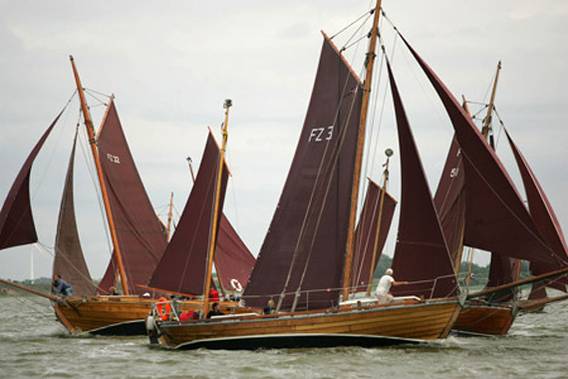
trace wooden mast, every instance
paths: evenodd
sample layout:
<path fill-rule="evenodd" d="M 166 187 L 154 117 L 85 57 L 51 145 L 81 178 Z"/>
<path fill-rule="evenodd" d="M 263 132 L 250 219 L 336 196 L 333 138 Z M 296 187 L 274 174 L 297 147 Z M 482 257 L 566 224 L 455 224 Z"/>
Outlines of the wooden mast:
<path fill-rule="evenodd" d="M 166 230 L 166 240 L 169 241 L 171 233 L 171 227 L 173 219 L 173 200 L 174 194 L 172 191 L 170 194 L 170 199 L 168 207 L 167 221 Z"/>
<path fill-rule="evenodd" d="M 89 141 L 98 177 L 109 228 L 114 251 L 119 271 L 123 292 L 124 296 L 129 294 L 127 278 L 123 263 L 121 250 L 119 244 L 113 216 L 103 175 L 102 166 L 100 161 L 93 123 L 89 108 L 87 104 L 82 84 L 73 57 L 70 55 L 70 59 L 79 96 L 83 115 Z"/>
<path fill-rule="evenodd" d="M 482 135 L 487 139 L 492 149 L 494 150 L 496 149 L 495 142 L 493 137 L 492 128 L 492 118 L 493 112 L 495 108 L 495 102 L 497 86 L 500 72 L 502 68 L 501 60 L 499 61 L 497 67 L 489 103 L 486 116 L 483 121 Z M 519 260 L 515 259 L 513 261 L 512 275 L 513 281 L 519 280 L 521 268 Z"/>
<path fill-rule="evenodd" d="M 488 102 L 488 107 L 486 116 L 483 121 L 482 133 L 485 138 L 488 137 L 491 130 L 492 118 L 494 108 L 497 86 L 500 72 L 501 68 L 501 61 L 499 61 L 497 67 L 495 78 L 493 85 L 489 103 Z M 490 140 L 490 144 L 493 149 L 495 148 L 493 138 L 491 135 Z"/>
<path fill-rule="evenodd" d="M 379 206 L 377 218 L 377 222 L 374 245 L 372 252 L 371 265 L 369 271 L 367 290 L 367 296 L 370 296 L 373 282 L 372 284 L 378 252 L 380 236 L 382 216 L 383 212 L 384 204 L 384 200 L 386 195 L 389 178 L 389 164 L 390 158 L 393 154 L 393 152 L 390 148 L 385 150 L 385 153 L 387 157 L 386 161 L 383 165 L 385 168 L 383 172 L 383 185 L 379 201 Z"/>
<path fill-rule="evenodd" d="M 490 131 L 492 130 L 491 126 L 492 122 L 492 115 L 495 103 L 496 93 L 500 70 L 501 70 L 501 61 L 499 61 L 497 67 L 495 78 L 493 84 L 489 102 L 487 108 L 487 112 L 486 116 L 483 120 L 482 133 L 485 139 L 488 139 Z M 472 278 L 473 258 L 475 250 L 474 248 L 470 248 L 468 252 L 467 261 L 467 266 L 468 270 L 465 282 L 467 288 L 470 286 Z M 468 107 L 466 101 L 465 96 L 462 95 L 463 99 L 463 107 L 467 114 L 471 117 L 471 114 Z M 491 146 L 493 150 L 495 149 L 493 137 L 491 136 L 489 141 Z"/>
<path fill-rule="evenodd" d="M 222 142 L 219 157 L 219 161 L 217 171 L 216 184 L 214 188 L 214 201 L 213 218 L 211 226 L 208 255 L 207 268 L 206 274 L 204 279 L 203 302 L 202 314 L 205 318 L 209 310 L 209 293 L 211 286 L 214 256 L 216 248 L 217 226 L 219 218 L 220 198 L 224 164 L 224 160 L 228 135 L 229 110 L 232 105 L 232 101 L 230 99 L 226 99 L 224 103 L 225 114 L 224 121 L 222 128 Z"/>
<path fill-rule="evenodd" d="M 193 168 L 192 161 L 191 157 L 188 156 L 186 159 L 188 163 L 190 174 L 192 179 L 192 183 L 196 182 L 195 181 L 195 174 Z"/>
<path fill-rule="evenodd" d="M 356 214 L 357 209 L 362 160 L 365 141 L 366 126 L 375 58 L 376 58 L 376 49 L 378 34 L 378 27 L 381 9 L 382 0 L 377 0 L 374 12 L 373 24 L 370 34 L 370 40 L 365 62 L 366 72 L 363 91 L 359 130 L 355 156 L 353 179 L 351 194 L 350 210 L 347 237 L 345 259 L 343 277 L 343 289 L 342 294 L 343 300 L 347 300 L 349 295 L 354 248 L 354 241 Z"/>

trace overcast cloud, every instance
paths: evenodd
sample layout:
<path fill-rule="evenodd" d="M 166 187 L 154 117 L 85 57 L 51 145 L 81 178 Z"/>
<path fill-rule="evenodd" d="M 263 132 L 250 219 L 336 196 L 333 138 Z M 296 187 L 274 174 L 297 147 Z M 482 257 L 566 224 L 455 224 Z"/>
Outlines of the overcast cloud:
<path fill-rule="evenodd" d="M 184 157 L 192 156 L 197 168 L 209 125 L 218 133 L 224 98 L 233 98 L 228 155 L 232 174 L 225 211 L 255 255 L 260 247 L 287 174 L 308 103 L 321 44 L 320 28 L 332 35 L 371 7 L 370 1 L 213 1 L 129 1 L 111 2 L 71 1 L 1 1 L 0 10 L 0 196 L 3 200 L 30 149 L 75 89 L 67 55 L 73 54 L 86 87 L 117 96 L 117 108 L 144 183 L 157 212 L 163 215 L 170 191 L 174 191 L 176 208 L 182 210 L 191 186 Z M 456 1 L 384 0 L 385 11 L 408 39 L 457 95 L 464 94 L 474 101 L 484 101 L 499 58 L 504 62 L 497 98 L 498 111 L 539 178 L 565 231 L 568 227 L 568 176 L 566 172 L 568 103 L 567 27 L 568 2 L 561 0 Z M 393 63 L 432 189 L 436 186 L 453 131 L 438 100 L 404 47 L 394 40 L 390 25 L 385 23 L 383 32 L 389 53 L 395 47 Z M 37 160 L 32 173 L 32 198 L 40 242 L 52 247 L 64 173 L 79 106 L 74 101 Z M 110 255 L 87 159 L 89 155 L 84 137 L 76 166 L 76 206 L 82 242 L 93 277 L 100 278 Z M 0 277 L 22 279 L 30 276 L 30 251 L 34 256 L 35 276 L 50 276 L 52 259 L 47 251 L 34 245 L 0 251 Z M 388 97 L 378 135 L 372 138 L 371 151 L 378 140 L 378 152 L 389 146 L 396 150 L 392 170 L 392 192 L 399 198 L 398 150 L 391 103 Z M 520 179 L 503 138 L 497 147 L 516 182 Z M 364 46 L 350 49 L 345 53 L 359 72 Z M 367 168 L 365 175 L 378 179 L 382 153 Z M 378 130 L 384 77 L 380 86 L 374 130 Z M 93 98 L 89 98 L 97 123 L 103 110 Z M 394 227 L 385 252 L 391 256 L 394 249 Z"/>

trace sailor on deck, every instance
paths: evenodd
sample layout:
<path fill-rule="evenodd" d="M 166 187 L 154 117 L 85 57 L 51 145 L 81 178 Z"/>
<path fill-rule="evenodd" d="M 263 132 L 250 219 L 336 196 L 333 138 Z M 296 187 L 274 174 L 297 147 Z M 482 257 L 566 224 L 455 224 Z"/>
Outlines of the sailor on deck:
<path fill-rule="evenodd" d="M 380 279 L 375 292 L 379 304 L 387 304 L 393 301 L 393 297 L 390 293 L 391 286 L 400 284 L 404 284 L 407 282 L 396 282 L 393 276 L 393 270 L 389 268 L 386 270 L 384 275 Z"/>
<path fill-rule="evenodd" d="M 52 283 L 52 289 L 55 294 L 63 296 L 71 296 L 73 293 L 72 287 L 70 284 L 63 280 L 60 274 L 56 274 L 54 279 Z"/>

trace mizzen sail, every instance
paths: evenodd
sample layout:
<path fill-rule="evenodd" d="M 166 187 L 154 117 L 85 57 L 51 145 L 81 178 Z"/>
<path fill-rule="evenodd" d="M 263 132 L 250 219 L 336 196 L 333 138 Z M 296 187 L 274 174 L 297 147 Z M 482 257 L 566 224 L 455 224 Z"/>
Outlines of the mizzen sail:
<path fill-rule="evenodd" d="M 307 113 L 289 173 L 276 210 L 244 294 L 247 305 L 263 307 L 272 296 L 280 305 L 280 310 L 292 309 L 295 297 L 297 309 L 315 309 L 326 308 L 337 303 L 343 268 L 349 215 L 349 208 L 354 168 L 355 152 L 361 108 L 361 84 L 360 80 L 328 37 L 324 36 L 324 40 L 315 81 Z"/>
<path fill-rule="evenodd" d="M 62 110 L 43 134 L 30 153 L 19 172 L 8 194 L 0 211 L 0 250 L 16 246 L 37 242 L 38 240 L 31 208 L 29 186 L 31 170 L 33 164 L 44 143 L 63 112 Z"/>
<path fill-rule="evenodd" d="M 95 292 L 95 288 L 85 261 L 78 234 L 74 206 L 73 181 L 74 162 L 77 138 L 77 131 L 76 131 L 69 161 L 59 213 L 55 245 L 55 255 L 53 265 L 53 275 L 60 274 L 64 280 L 71 284 L 73 288 L 74 295 L 83 296 L 93 295 Z"/>

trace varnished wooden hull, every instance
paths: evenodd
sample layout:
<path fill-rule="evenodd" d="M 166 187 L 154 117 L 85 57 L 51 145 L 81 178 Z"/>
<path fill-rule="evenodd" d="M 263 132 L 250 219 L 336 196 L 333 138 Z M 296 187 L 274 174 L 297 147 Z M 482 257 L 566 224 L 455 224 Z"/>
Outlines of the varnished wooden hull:
<path fill-rule="evenodd" d="M 254 349 L 264 347 L 317 347 L 340 346 L 380 346 L 412 341 L 445 338 L 459 313 L 461 307 L 457 301 L 441 301 L 407 305 L 385 306 L 328 313 L 297 313 L 290 315 L 276 317 L 272 316 L 262 316 L 237 320 L 206 320 L 183 323 L 175 322 L 158 322 L 159 342 L 161 346 L 175 349 L 205 347 L 209 348 Z"/>
<path fill-rule="evenodd" d="M 485 335 L 493 335 L 497 336 L 506 335 L 511 327 L 515 317 L 515 312 L 511 306 L 482 305 L 478 304 L 466 304 L 461 311 L 453 327 L 454 330 L 459 333 Z"/>
<path fill-rule="evenodd" d="M 145 322 L 146 317 L 150 314 L 153 304 L 158 300 L 129 296 L 98 296 L 87 298 L 67 298 L 67 304 L 54 304 L 54 310 L 60 322 L 73 334 L 84 332 L 103 335 L 146 335 Z M 181 310 L 198 310 L 202 303 L 197 301 L 185 301 L 179 303 Z"/>

